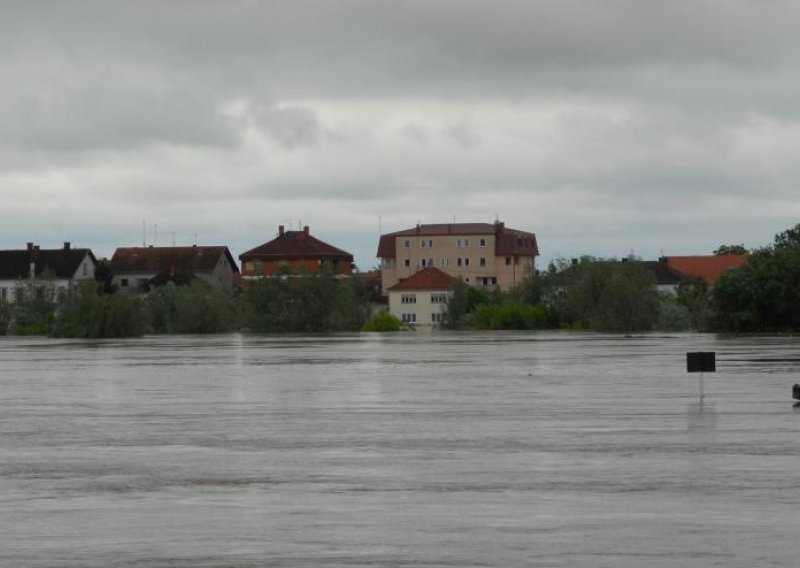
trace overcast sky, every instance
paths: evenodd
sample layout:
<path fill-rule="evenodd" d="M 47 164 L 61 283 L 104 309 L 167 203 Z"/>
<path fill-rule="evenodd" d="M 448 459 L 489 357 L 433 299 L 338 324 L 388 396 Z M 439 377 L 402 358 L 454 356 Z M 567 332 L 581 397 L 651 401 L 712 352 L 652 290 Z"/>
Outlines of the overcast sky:
<path fill-rule="evenodd" d="M 542 266 L 555 257 L 706 254 L 721 244 L 767 245 L 775 234 L 800 222 L 798 183 L 800 168 L 800 2 L 793 1 L 495 0 L 398 0 L 49 2 L 0 1 L 0 248 L 23 248 L 29 240 L 49 249 L 67 241 L 109 257 L 116 246 L 191 244 L 229 245 L 235 256 L 275 237 L 279 223 L 294 228 L 309 224 L 313 235 L 353 253 L 361 270 L 375 267 L 378 235 L 424 223 L 505 221 L 508 226 L 537 233 Z"/>

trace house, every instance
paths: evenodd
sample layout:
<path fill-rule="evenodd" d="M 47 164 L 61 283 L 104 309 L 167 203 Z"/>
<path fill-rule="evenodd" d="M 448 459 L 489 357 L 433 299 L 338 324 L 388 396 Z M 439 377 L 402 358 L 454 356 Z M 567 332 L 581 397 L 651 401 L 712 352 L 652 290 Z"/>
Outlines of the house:
<path fill-rule="evenodd" d="M 353 255 L 322 241 L 311 235 L 308 226 L 304 226 L 302 231 L 285 230 L 284 226 L 280 224 L 276 238 L 238 256 L 242 265 L 242 276 L 245 280 L 282 275 L 287 271 L 296 275 L 306 272 L 312 274 L 328 269 L 338 276 L 350 276 L 353 269 Z"/>
<path fill-rule="evenodd" d="M 696 255 L 692 256 L 665 256 L 656 261 L 641 261 L 642 265 L 653 273 L 656 279 L 657 290 L 675 294 L 680 283 L 689 280 L 697 280 L 710 287 L 714 284 L 721 274 L 730 269 L 741 267 L 747 262 L 748 255 Z"/>
<path fill-rule="evenodd" d="M 389 305 L 389 312 L 400 319 L 405 323 L 417 326 L 435 327 L 441 324 L 447 302 L 453 293 L 453 289 L 457 279 L 434 267 L 426 267 L 388 289 Z"/>
<path fill-rule="evenodd" d="M 708 286 L 712 286 L 723 272 L 746 265 L 749 255 L 699 255 L 697 256 L 667 256 L 662 259 L 668 269 L 680 274 L 685 278 L 697 278 Z"/>
<path fill-rule="evenodd" d="M 233 291 L 234 285 L 239 269 L 227 246 L 195 246 L 184 247 L 121 247 L 116 249 L 110 263 L 113 285 L 121 290 L 133 290 L 140 291 L 169 282 L 181 284 L 196 278 L 220 290 Z"/>
<path fill-rule="evenodd" d="M 631 261 L 637 262 L 645 269 L 652 273 L 655 279 L 656 285 L 657 292 L 675 293 L 680 283 L 685 279 L 684 275 L 668 267 L 663 257 L 657 261 Z"/>
<path fill-rule="evenodd" d="M 97 261 L 91 250 L 83 248 L 74 248 L 66 241 L 61 249 L 43 249 L 32 243 L 27 243 L 27 248 L 19 250 L 0 250 L 0 301 L 13 303 L 21 299 L 26 289 L 32 289 L 50 299 L 55 298 L 59 293 L 68 289 L 76 282 L 94 280 Z"/>
<path fill-rule="evenodd" d="M 468 284 L 507 291 L 533 273 L 535 258 L 539 253 L 535 234 L 505 227 L 504 222 L 478 223 L 425 224 L 397 232 L 381 235 L 377 255 L 381 260 L 382 282 L 384 294 L 396 284 L 425 268 L 436 267 L 452 277 L 461 278 Z"/>

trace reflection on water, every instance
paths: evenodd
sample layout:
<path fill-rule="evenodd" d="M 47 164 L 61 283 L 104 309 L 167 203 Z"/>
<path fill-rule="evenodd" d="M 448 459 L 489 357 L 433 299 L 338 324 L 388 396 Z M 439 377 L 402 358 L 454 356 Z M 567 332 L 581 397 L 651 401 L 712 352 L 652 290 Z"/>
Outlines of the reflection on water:
<path fill-rule="evenodd" d="M 718 338 L 700 335 L 626 337 L 563 333 L 401 334 L 394 335 L 165 337 L 92 342 L 5 338 L 0 348 L 0 565 L 18 567 L 195 566 L 546 566 L 551 567 L 796 566 L 792 544 L 800 530 L 799 415 L 787 395 L 800 370 L 795 338 Z M 685 373 L 685 352 L 703 350 L 717 352 L 717 373 L 705 375 L 704 398 L 699 400 L 697 378 Z"/>

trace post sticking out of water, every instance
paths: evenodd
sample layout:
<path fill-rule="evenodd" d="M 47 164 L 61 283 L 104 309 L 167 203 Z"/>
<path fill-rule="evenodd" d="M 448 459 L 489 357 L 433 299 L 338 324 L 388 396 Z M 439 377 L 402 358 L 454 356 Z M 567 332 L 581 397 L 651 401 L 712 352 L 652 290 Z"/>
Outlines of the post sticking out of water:
<path fill-rule="evenodd" d="M 703 409 L 705 395 L 704 392 L 704 372 L 716 372 L 715 357 L 715 352 L 690 352 L 686 354 L 687 356 L 687 372 L 691 373 L 700 372 L 699 382 L 700 398 L 700 408 Z"/>

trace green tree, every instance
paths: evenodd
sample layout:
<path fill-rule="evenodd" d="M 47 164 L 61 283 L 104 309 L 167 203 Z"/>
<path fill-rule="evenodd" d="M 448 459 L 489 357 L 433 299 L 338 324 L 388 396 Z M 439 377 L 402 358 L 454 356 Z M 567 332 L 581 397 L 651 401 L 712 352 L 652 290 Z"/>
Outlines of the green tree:
<path fill-rule="evenodd" d="M 128 294 L 104 294 L 100 292 L 102 285 L 94 282 L 85 282 L 73 287 L 60 302 L 56 314 L 51 334 L 58 337 L 95 338 L 135 337 L 143 334 L 148 330 L 145 312 L 141 298 Z"/>
<path fill-rule="evenodd" d="M 715 250 L 713 254 L 717 256 L 734 255 L 743 255 L 748 254 L 749 251 L 745 248 L 743 244 L 735 244 L 733 245 L 722 245 Z"/>
<path fill-rule="evenodd" d="M 695 277 L 682 280 L 677 288 L 676 297 L 677 302 L 685 308 L 687 317 L 687 322 L 689 329 L 696 331 L 707 331 L 712 324 L 713 310 L 711 298 L 707 284 L 699 278 Z"/>
<path fill-rule="evenodd" d="M 202 281 L 196 280 L 187 286 L 176 286 L 172 283 L 156 288 L 145 297 L 145 303 L 153 330 L 159 333 L 199 334 L 228 332 L 237 328 L 237 312 L 235 303 L 230 294 L 212 287 Z"/>
<path fill-rule="evenodd" d="M 660 303 L 653 274 L 645 269 L 641 263 L 601 260 L 585 257 L 580 262 L 572 264 L 560 272 L 552 275 L 557 293 L 557 301 L 550 300 L 561 326 L 604 331 L 643 331 L 652 329 L 658 319 Z"/>
<path fill-rule="evenodd" d="M 775 236 L 774 243 L 775 248 L 793 247 L 800 246 L 800 224 L 795 225 L 795 226 L 780 233 Z"/>
<path fill-rule="evenodd" d="M 256 332 L 303 332 L 307 333 L 360 330 L 369 313 L 368 298 L 364 289 L 355 278 L 341 280 L 328 272 L 294 277 L 286 275 L 274 278 L 263 279 L 247 283 L 241 300 L 242 320 L 246 328 Z"/>

